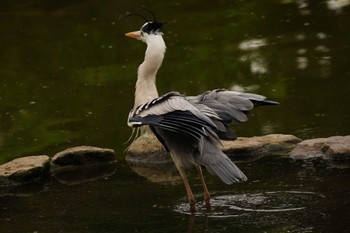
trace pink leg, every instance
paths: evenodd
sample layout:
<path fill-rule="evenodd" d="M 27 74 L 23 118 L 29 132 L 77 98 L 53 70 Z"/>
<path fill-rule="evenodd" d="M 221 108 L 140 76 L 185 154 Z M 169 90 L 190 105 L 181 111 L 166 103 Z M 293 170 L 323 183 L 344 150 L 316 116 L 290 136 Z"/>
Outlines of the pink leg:
<path fill-rule="evenodd" d="M 200 177 L 204 191 L 204 201 L 208 209 L 210 209 L 210 194 L 209 192 L 206 184 L 205 181 L 202 171 L 201 167 L 200 165 L 196 165 L 196 168 L 200 176 Z"/>
<path fill-rule="evenodd" d="M 195 206 L 196 201 L 192 192 L 191 188 L 187 179 L 186 173 L 185 172 L 183 168 L 178 168 L 180 174 L 183 180 L 186 190 L 190 206 L 191 213 L 196 211 Z"/>

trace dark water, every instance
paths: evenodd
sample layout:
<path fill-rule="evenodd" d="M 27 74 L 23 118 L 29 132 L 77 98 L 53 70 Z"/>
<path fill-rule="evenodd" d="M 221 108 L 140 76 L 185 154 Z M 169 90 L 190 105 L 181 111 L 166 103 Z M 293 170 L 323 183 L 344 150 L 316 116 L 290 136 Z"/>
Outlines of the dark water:
<path fill-rule="evenodd" d="M 186 203 L 184 188 L 180 182 L 154 183 L 136 174 L 124 161 L 125 142 L 131 133 L 125 122 L 133 101 L 133 91 L 137 67 L 142 61 L 145 45 L 124 36 L 125 32 L 139 29 L 143 22 L 137 17 L 124 18 L 128 11 L 141 11 L 137 6 L 144 4 L 156 12 L 158 18 L 167 22 L 164 31 L 168 50 L 157 82 L 161 94 L 174 89 L 186 94 L 198 94 L 208 89 L 223 88 L 261 93 L 282 103 L 278 107 L 258 109 L 251 114 L 248 122 L 235 128 L 239 137 L 277 133 L 293 134 L 303 139 L 350 134 L 349 86 L 350 82 L 349 54 L 350 50 L 350 8 L 348 0 L 310 1 L 302 0 L 226 1 L 124 1 L 5 1 L 0 1 L 0 163 L 31 154 L 53 154 L 70 146 L 89 145 L 112 148 L 117 152 L 118 166 L 112 177 L 75 185 L 64 185 L 53 180 L 44 185 L 11 190 L 0 197 L 0 232 L 347 232 L 350 226 L 350 201 L 349 169 L 333 169 L 320 161 L 296 163 L 287 159 L 268 158 L 253 162 L 246 162 L 238 164 L 249 178 L 248 182 L 231 186 L 224 185 L 214 177 L 208 177 L 208 184 L 213 196 L 213 210 L 209 213 L 198 203 L 198 216 L 190 217 Z M 201 186 L 193 173 L 190 177 L 196 195 L 201 199 Z"/>

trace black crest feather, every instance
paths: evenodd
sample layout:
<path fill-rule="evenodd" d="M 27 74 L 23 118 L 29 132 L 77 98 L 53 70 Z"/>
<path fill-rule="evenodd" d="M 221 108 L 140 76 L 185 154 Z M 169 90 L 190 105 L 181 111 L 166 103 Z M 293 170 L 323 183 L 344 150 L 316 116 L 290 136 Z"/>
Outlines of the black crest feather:
<path fill-rule="evenodd" d="M 153 21 L 149 20 L 144 16 L 138 13 L 131 13 L 127 15 L 127 17 L 132 16 L 137 16 L 143 19 L 146 23 L 146 24 L 142 26 L 141 31 L 146 33 L 150 34 L 154 33 L 159 32 L 162 30 L 164 23 L 157 20 L 157 19 L 154 13 L 150 10 L 143 6 L 140 6 L 141 9 L 145 10 L 151 14 L 153 18 Z"/>

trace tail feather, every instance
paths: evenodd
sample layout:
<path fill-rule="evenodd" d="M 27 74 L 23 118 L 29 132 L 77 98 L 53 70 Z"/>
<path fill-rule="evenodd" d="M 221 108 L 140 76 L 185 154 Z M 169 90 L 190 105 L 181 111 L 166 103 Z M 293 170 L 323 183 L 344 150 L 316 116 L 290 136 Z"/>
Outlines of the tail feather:
<path fill-rule="evenodd" d="M 247 181 L 247 178 L 241 170 L 224 154 L 222 153 L 220 161 L 217 161 L 217 163 L 204 165 L 209 172 L 219 177 L 224 183 L 229 184 L 235 183 L 243 181 Z"/>
<path fill-rule="evenodd" d="M 225 184 L 230 184 L 247 180 L 247 178 L 244 174 L 227 156 L 227 155 L 222 152 L 220 148 L 219 148 L 214 144 L 209 141 L 203 141 L 201 146 L 201 150 L 199 155 L 195 157 L 195 161 L 199 164 L 205 167 L 210 173 L 219 177 Z"/>

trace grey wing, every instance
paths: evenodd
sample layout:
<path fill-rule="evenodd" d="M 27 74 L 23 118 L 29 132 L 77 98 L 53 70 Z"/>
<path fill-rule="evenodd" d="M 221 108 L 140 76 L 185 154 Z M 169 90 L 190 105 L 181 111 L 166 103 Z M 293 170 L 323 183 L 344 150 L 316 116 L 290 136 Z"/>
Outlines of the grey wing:
<path fill-rule="evenodd" d="M 265 105 L 273 105 L 278 103 L 274 101 L 267 100 L 266 97 L 261 95 L 248 93 L 243 93 L 234 91 L 230 91 L 222 89 L 218 89 L 216 90 L 208 91 L 199 96 L 187 97 L 187 100 L 195 106 L 201 111 L 205 113 L 209 109 L 217 114 L 221 120 L 217 121 L 216 119 L 212 120 L 216 123 L 218 130 L 218 135 L 221 139 L 226 140 L 231 140 L 236 138 L 233 132 L 227 125 L 230 124 L 235 124 L 239 123 L 244 122 L 248 119 L 246 113 L 254 108 L 254 106 Z"/>
<path fill-rule="evenodd" d="M 198 118 L 206 122 L 214 127 L 216 127 L 212 119 L 220 119 L 218 115 L 213 111 L 209 109 L 205 114 L 194 106 L 182 95 L 177 92 L 170 92 L 160 97 L 155 99 L 154 99 L 146 103 L 141 105 L 130 111 L 129 115 L 128 124 L 130 127 L 134 127 L 139 123 L 131 121 L 130 120 L 132 116 L 139 116 L 143 117 L 152 115 L 153 116 L 160 116 L 171 112 L 178 111 L 188 111 Z"/>
<path fill-rule="evenodd" d="M 217 127 L 213 120 L 220 119 L 214 112 L 204 114 L 185 99 L 185 97 L 176 92 L 171 92 L 151 101 L 137 107 L 130 112 L 128 120 L 128 125 L 131 127 L 138 127 L 144 125 L 148 125 L 154 128 L 158 128 L 190 137 L 198 141 L 202 136 L 210 138 L 215 144 L 220 142 L 216 134 L 210 133 Z M 168 146 L 162 144 L 166 147 Z"/>
<path fill-rule="evenodd" d="M 194 116 L 191 112 L 187 111 L 182 111 L 178 110 L 159 115 L 150 115 L 144 116 L 136 115 L 129 118 L 129 122 L 135 123 L 136 121 L 138 126 L 147 125 L 159 128 L 176 133 L 188 136 L 198 140 L 203 136 L 209 136 L 203 128 L 212 127 L 208 123 Z"/>

